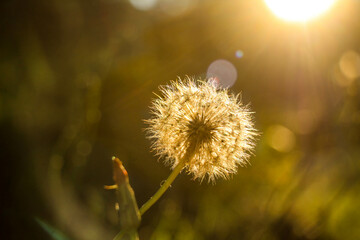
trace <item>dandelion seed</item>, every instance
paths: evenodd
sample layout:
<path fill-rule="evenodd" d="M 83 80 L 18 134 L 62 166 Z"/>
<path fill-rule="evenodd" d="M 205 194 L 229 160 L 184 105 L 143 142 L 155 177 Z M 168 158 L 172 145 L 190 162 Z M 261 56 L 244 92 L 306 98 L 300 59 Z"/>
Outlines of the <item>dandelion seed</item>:
<path fill-rule="evenodd" d="M 228 89 L 217 89 L 215 85 L 210 81 L 195 81 L 192 79 L 188 78 L 185 80 L 172 81 L 170 85 L 161 87 L 161 91 L 164 95 L 153 101 L 152 110 L 153 118 L 147 120 L 149 137 L 153 142 L 152 148 L 156 151 L 157 155 L 165 158 L 165 162 L 173 168 L 180 164 L 184 164 L 188 173 L 193 175 L 193 178 L 202 180 L 207 177 L 209 181 L 214 181 L 219 177 L 227 178 L 232 174 L 236 173 L 238 166 L 242 166 L 246 164 L 254 146 L 254 138 L 257 134 L 253 126 L 252 118 L 248 106 L 244 106 L 238 97 L 228 93 Z"/>

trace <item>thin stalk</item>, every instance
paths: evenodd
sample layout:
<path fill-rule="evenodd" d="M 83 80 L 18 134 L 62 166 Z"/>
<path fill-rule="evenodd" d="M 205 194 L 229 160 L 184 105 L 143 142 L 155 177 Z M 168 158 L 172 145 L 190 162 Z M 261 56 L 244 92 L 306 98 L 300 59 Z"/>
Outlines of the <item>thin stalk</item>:
<path fill-rule="evenodd" d="M 172 172 L 159 189 L 144 205 L 140 208 L 140 214 L 142 215 L 159 199 L 164 193 L 175 179 L 177 176 L 181 171 L 185 165 L 184 161 L 180 161 L 180 163 L 176 166 Z"/>

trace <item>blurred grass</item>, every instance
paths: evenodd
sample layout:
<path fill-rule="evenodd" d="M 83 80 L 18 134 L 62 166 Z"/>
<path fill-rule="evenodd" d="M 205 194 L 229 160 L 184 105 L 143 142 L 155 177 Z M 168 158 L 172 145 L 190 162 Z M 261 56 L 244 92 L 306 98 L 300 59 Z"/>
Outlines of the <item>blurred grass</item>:
<path fill-rule="evenodd" d="M 69 240 L 64 234 L 44 221 L 38 218 L 35 218 L 36 222 L 54 239 L 57 240 Z"/>

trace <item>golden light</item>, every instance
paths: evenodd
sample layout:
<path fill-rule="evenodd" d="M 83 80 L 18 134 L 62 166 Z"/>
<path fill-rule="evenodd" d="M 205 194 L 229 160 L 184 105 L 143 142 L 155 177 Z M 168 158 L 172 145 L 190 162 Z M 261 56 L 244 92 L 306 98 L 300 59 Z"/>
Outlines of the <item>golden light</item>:
<path fill-rule="evenodd" d="M 294 147 L 296 142 L 296 138 L 294 133 L 292 131 L 285 127 L 281 125 L 272 125 L 267 129 L 266 134 L 266 138 L 267 142 L 271 147 L 280 152 L 290 152 Z"/>
<path fill-rule="evenodd" d="M 330 9 L 330 8 L 337 0 L 264 0 L 267 5 L 273 13 L 283 20 L 294 22 L 305 22 L 314 18 L 320 15 L 326 11 Z"/>

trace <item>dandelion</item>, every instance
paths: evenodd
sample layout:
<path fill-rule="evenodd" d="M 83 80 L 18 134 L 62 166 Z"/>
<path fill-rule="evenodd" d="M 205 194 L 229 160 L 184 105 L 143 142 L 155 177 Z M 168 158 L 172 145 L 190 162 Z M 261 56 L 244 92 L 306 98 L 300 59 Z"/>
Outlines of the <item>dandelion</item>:
<path fill-rule="evenodd" d="M 217 177 L 222 177 L 226 179 L 237 171 L 238 166 L 242 166 L 246 164 L 254 146 L 254 139 L 256 132 L 253 126 L 252 117 L 248 107 L 242 104 L 238 95 L 229 94 L 228 89 L 218 89 L 212 80 L 198 81 L 188 78 L 184 81 L 180 80 L 171 82 L 170 85 L 161 87 L 162 96 L 153 101 L 152 110 L 153 118 L 147 120 L 149 137 L 153 142 L 152 148 L 159 156 L 164 158 L 166 163 L 174 170 L 165 183 L 169 185 L 184 168 L 193 178 L 201 181 L 206 178 L 213 183 Z M 162 186 L 160 196 L 168 186 Z M 140 212 L 146 211 L 145 204 Z"/>
<path fill-rule="evenodd" d="M 153 103 L 152 109 L 154 117 L 148 121 L 149 127 L 150 138 L 154 140 L 153 149 L 161 156 L 165 157 L 165 161 L 174 168 L 179 164 L 185 164 L 187 171 L 193 175 L 194 179 L 198 179 L 202 180 L 207 176 L 210 181 L 214 181 L 218 177 L 228 178 L 229 175 L 235 173 L 238 165 L 245 165 L 249 157 L 249 154 L 254 146 L 253 138 L 256 134 L 251 119 L 251 113 L 248 108 L 241 103 L 238 96 L 230 95 L 226 89 L 219 90 L 211 81 L 205 82 L 195 82 L 189 79 L 185 81 L 172 82 L 169 86 L 162 87 L 163 98 L 156 99 Z"/>

